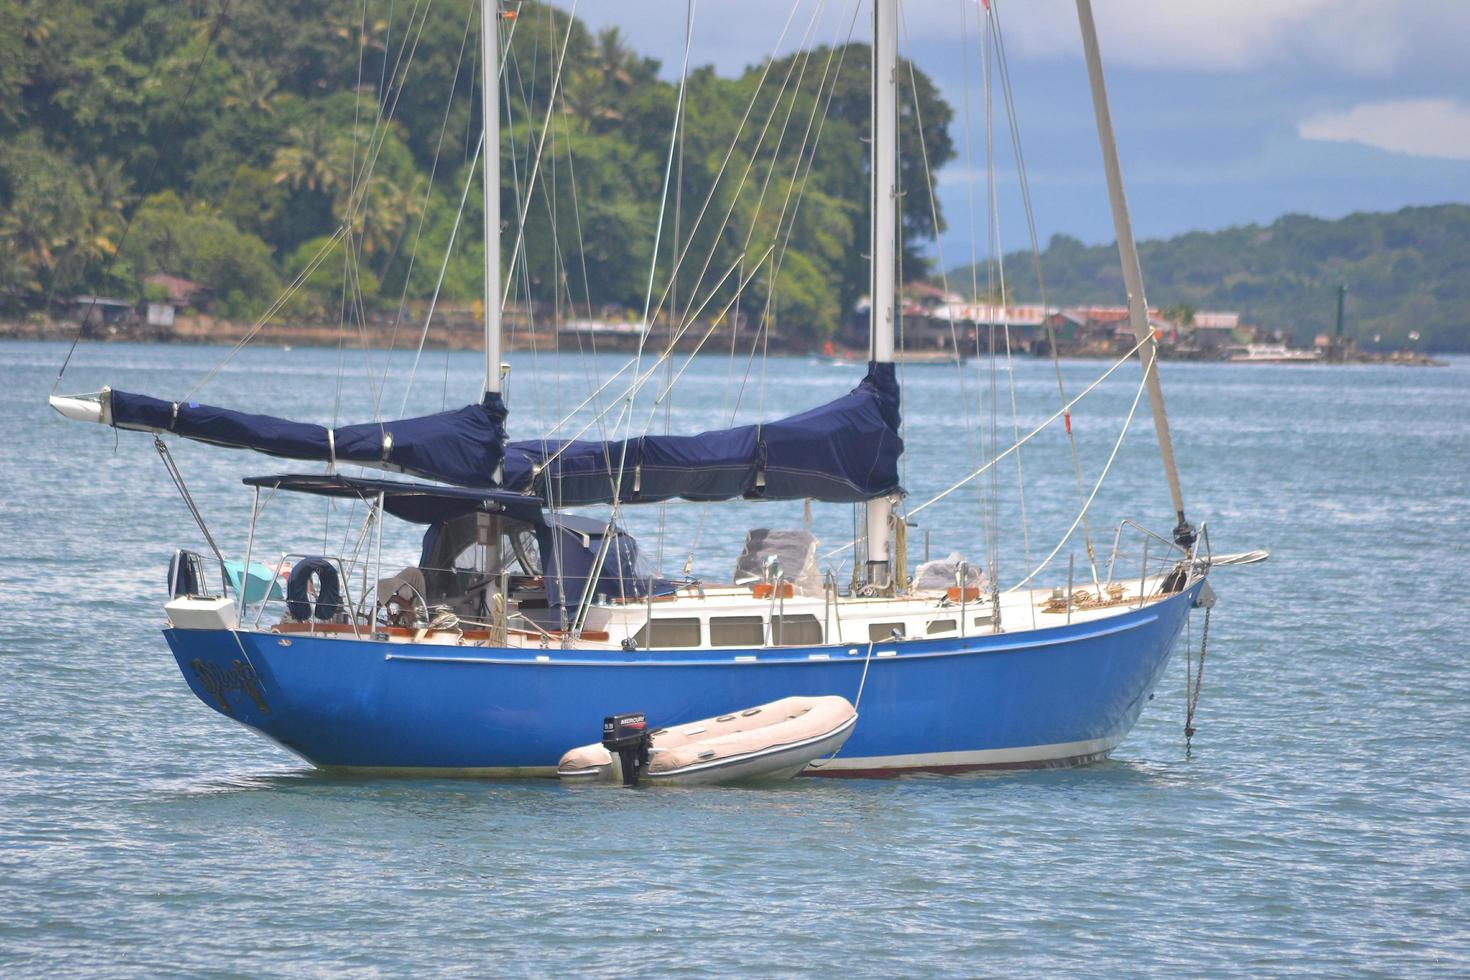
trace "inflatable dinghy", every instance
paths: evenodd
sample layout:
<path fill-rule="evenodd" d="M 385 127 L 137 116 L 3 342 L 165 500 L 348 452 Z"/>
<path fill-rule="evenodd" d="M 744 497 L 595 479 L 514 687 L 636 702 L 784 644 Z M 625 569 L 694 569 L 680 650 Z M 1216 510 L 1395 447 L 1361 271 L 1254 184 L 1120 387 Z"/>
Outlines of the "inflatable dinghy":
<path fill-rule="evenodd" d="M 858 718 L 854 707 L 843 696 L 791 697 L 718 717 L 650 731 L 640 714 L 610 716 L 604 723 L 604 742 L 572 749 L 563 756 L 558 766 L 558 776 L 569 782 L 619 782 L 630 786 L 642 781 L 664 785 L 697 785 L 795 778 L 812 760 L 838 751 L 851 733 Z"/>

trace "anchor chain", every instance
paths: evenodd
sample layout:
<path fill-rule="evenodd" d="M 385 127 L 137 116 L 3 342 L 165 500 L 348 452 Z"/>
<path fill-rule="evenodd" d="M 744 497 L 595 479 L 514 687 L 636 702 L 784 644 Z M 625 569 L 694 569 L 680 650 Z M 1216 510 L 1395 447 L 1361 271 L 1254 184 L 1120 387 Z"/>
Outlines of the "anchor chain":
<path fill-rule="evenodd" d="M 1189 651 L 1186 661 L 1187 668 L 1186 689 L 1186 720 L 1184 730 L 1186 738 L 1186 752 L 1189 748 L 1190 741 L 1196 732 L 1193 722 L 1200 697 L 1209 632 L 1211 608 L 1207 606 L 1202 629 L 1202 636 L 1197 666 L 1193 658 L 1193 650 Z"/>

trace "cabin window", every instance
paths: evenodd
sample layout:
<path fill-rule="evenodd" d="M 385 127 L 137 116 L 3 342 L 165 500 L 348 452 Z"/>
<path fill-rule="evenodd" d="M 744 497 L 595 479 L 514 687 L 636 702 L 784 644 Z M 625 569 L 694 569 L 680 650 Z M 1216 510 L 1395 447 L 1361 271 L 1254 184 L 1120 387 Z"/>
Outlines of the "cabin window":
<path fill-rule="evenodd" d="M 926 633 L 932 635 L 943 633 L 947 633 L 956 631 L 957 625 L 957 621 L 953 619 L 948 619 L 944 620 L 936 620 L 932 621 L 927 624 Z"/>
<path fill-rule="evenodd" d="M 729 616 L 727 617 L 711 617 L 709 623 L 711 647 L 760 647 L 764 641 L 764 619 L 760 616 Z"/>
<path fill-rule="evenodd" d="M 870 623 L 868 629 L 870 642 L 882 642 L 894 639 L 896 633 L 899 638 L 906 636 L 906 624 L 902 622 L 890 622 L 888 623 Z"/>
<path fill-rule="evenodd" d="M 638 648 L 666 649 L 671 648 L 698 647 L 701 643 L 701 621 L 697 618 L 655 618 L 643 626 L 633 637 Z M 652 629 L 652 637 L 650 642 L 649 635 L 650 625 Z"/>
<path fill-rule="evenodd" d="M 776 615 L 771 618 L 771 644 L 776 645 L 798 646 L 822 644 L 823 640 L 823 628 L 817 617 L 811 614 L 795 614 L 786 616 Z"/>

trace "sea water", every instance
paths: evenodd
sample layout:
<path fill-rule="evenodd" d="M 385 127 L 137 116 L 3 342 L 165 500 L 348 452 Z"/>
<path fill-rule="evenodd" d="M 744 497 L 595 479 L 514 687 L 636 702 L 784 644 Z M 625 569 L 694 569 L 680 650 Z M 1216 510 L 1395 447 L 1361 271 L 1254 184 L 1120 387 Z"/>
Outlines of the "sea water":
<path fill-rule="evenodd" d="M 519 783 L 326 776 L 200 703 L 187 689 L 161 637 L 166 561 L 176 547 L 206 547 L 147 436 L 65 421 L 45 406 L 64 346 L 0 343 L 0 975 L 767 974 L 780 975 L 1369 973 L 1463 975 L 1470 971 L 1470 641 L 1470 360 L 1437 369 L 1165 363 L 1163 372 L 1189 518 L 1206 522 L 1215 552 L 1270 548 L 1266 564 L 1219 569 L 1193 747 L 1184 740 L 1185 642 L 1199 648 L 1203 623 L 1198 611 L 1153 701 L 1109 762 L 1075 770 L 870 781 L 801 780 L 774 788 L 629 791 Z M 473 401 L 480 387 L 478 354 L 247 349 L 196 391 L 225 348 L 108 344 L 80 346 L 60 391 L 115 387 L 330 422 L 425 412 Z M 649 378 L 642 397 L 626 400 L 626 357 L 559 352 L 511 355 L 512 437 L 560 432 L 592 438 L 707 429 L 808 408 L 851 388 L 862 368 L 800 357 L 750 361 L 744 352 L 637 365 Z M 958 551 L 1012 585 L 1061 541 L 1109 459 L 1138 393 L 1138 366 L 1127 365 L 1072 410 L 1077 463 L 1061 422 L 1046 428 L 1015 455 L 920 513 L 906 543 L 910 563 Z M 1058 378 L 1049 360 L 904 368 L 906 506 L 915 509 L 1059 411 Z M 734 503 L 631 508 L 621 516 L 664 572 L 727 581 L 747 527 L 811 525 L 834 572 L 849 575 L 850 506 Z M 1174 520 L 1145 401 L 1139 407 L 1085 523 L 1101 563 L 1125 517 L 1167 533 Z M 251 503 L 240 476 L 316 467 L 171 440 L 179 469 L 221 549 L 239 557 Z M 352 550 L 362 509 L 280 497 L 268 503 L 254 554 Z M 1081 524 L 1037 581 L 1092 580 Z M 383 566 L 414 561 L 417 530 L 386 529 Z M 1064 362 L 1061 385 L 1072 398 L 1108 364 Z M 649 394 L 673 378 L 673 396 L 655 404 Z M 1125 543 L 1116 575 L 1140 556 Z"/>

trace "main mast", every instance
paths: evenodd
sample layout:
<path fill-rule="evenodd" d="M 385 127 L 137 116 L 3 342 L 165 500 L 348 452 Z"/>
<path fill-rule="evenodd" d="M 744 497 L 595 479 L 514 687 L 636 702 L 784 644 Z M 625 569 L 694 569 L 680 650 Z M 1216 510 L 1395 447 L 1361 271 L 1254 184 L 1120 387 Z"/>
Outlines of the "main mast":
<path fill-rule="evenodd" d="M 482 64 L 481 96 L 483 127 L 483 224 L 485 275 L 484 318 L 485 394 L 500 393 L 501 328 L 500 211 L 499 70 L 499 0 L 481 0 Z"/>
<path fill-rule="evenodd" d="M 1102 152 L 1123 276 L 1128 294 L 1130 325 L 1139 346 L 1139 356 L 1147 371 L 1146 385 L 1163 463 L 1178 523 L 1174 532 L 1176 542 L 1187 548 L 1194 542 L 1194 529 L 1186 520 L 1181 489 L 1157 364 L 1157 347 L 1148 318 L 1148 308 L 1141 269 L 1122 180 L 1093 15 L 1090 0 L 1076 0 L 1100 144 Z"/>
<path fill-rule="evenodd" d="M 870 359 L 880 364 L 894 361 L 897 206 L 897 76 L 898 0 L 874 0 L 873 60 L 872 75 L 871 230 Z M 885 589 L 891 582 L 891 535 L 892 501 L 885 497 L 871 500 L 866 504 L 867 555 L 867 583 Z"/>

